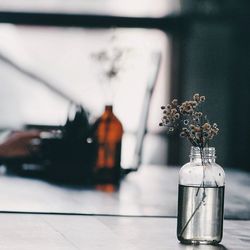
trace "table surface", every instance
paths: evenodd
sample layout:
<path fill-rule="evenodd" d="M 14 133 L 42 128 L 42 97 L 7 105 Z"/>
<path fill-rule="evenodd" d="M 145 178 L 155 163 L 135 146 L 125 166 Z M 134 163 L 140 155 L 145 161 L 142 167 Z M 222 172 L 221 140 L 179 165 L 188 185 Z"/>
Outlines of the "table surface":
<path fill-rule="evenodd" d="M 185 249 L 189 250 L 193 249 L 206 250 L 220 249 L 237 250 L 249 249 L 250 241 L 250 214 L 249 210 L 250 206 L 249 186 L 250 174 L 238 171 L 226 170 L 226 186 L 224 236 L 220 246 L 191 246 L 179 244 L 176 238 L 176 222 L 177 184 L 178 168 L 158 166 L 142 166 L 139 171 L 128 175 L 122 182 L 119 191 L 112 193 L 107 193 L 81 187 L 62 186 L 40 180 L 4 175 L 0 176 L 0 249 L 34 249 L 60 249 L 141 249 L 145 250 L 150 249 Z"/>
<path fill-rule="evenodd" d="M 249 221 L 242 221 L 226 220 L 224 224 L 224 237 L 220 246 L 212 246 L 206 245 L 196 246 L 179 244 L 176 238 L 176 219 L 170 218 L 130 218 L 94 216 L 42 215 L 0 214 L 0 249 L 14 249 L 23 250 L 38 249 L 55 250 L 88 249 L 95 250 L 99 249 L 120 250 L 168 250 L 196 250 L 249 250 L 250 239 L 249 235 L 250 227 Z"/>
<path fill-rule="evenodd" d="M 110 193 L 88 189 L 82 186 L 69 186 L 53 184 L 42 180 L 29 178 L 21 178 L 17 176 L 10 176 L 4 175 L 0 176 L 0 211 L 13 211 L 57 213 L 64 213 L 110 215 L 156 216 L 161 216 L 176 217 L 177 212 L 178 167 L 154 166 L 141 166 L 138 172 L 130 173 L 121 183 L 120 189 L 116 192 Z M 226 169 L 225 208 L 225 219 L 250 219 L 250 173 Z"/>

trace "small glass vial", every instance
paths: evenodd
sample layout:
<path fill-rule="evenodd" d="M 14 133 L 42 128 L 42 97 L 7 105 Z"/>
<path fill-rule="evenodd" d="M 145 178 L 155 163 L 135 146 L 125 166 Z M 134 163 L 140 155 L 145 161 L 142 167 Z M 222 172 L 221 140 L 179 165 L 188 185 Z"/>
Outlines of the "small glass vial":
<path fill-rule="evenodd" d="M 112 105 L 107 105 L 104 112 L 100 118 L 96 122 L 94 126 L 95 127 L 94 140 L 97 146 L 96 151 L 96 159 L 93 171 L 94 171 L 94 181 L 96 185 L 96 188 L 105 191 L 113 191 L 117 185 L 118 186 L 120 181 L 121 145 L 123 133 L 123 128 L 121 123 L 118 118 L 114 115 Z"/>
<path fill-rule="evenodd" d="M 215 148 L 211 147 L 207 147 L 202 150 L 197 147 L 191 147 L 190 162 L 186 164 L 180 169 L 179 176 L 178 210 L 177 227 L 177 237 L 180 242 L 185 244 L 217 244 L 221 241 L 223 233 L 224 201 L 224 196 L 225 174 L 223 169 L 215 161 Z"/>

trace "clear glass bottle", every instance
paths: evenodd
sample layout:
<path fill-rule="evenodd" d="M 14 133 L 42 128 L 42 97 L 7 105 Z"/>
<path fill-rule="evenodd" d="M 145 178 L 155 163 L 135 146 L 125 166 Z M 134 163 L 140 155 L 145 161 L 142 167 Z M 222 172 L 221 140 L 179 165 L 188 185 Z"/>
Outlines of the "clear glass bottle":
<path fill-rule="evenodd" d="M 211 147 L 207 147 L 202 150 L 197 147 L 191 147 L 190 162 L 186 164 L 180 169 L 179 176 L 178 212 L 177 225 L 177 235 L 178 239 L 181 243 L 192 244 L 217 244 L 221 241 L 223 233 L 224 200 L 225 173 L 221 166 L 218 165 L 215 161 L 215 148 Z"/>
<path fill-rule="evenodd" d="M 123 128 L 121 123 L 118 118 L 114 115 L 112 105 L 107 105 L 104 112 L 100 118 L 96 122 L 94 126 L 95 127 L 94 140 L 97 146 L 96 149 L 96 159 L 94 169 L 94 180 L 97 189 L 108 191 L 113 191 L 118 184 L 119 186 L 120 177 L 120 173 L 121 165 L 120 167 L 121 159 L 121 144 L 123 133 Z"/>

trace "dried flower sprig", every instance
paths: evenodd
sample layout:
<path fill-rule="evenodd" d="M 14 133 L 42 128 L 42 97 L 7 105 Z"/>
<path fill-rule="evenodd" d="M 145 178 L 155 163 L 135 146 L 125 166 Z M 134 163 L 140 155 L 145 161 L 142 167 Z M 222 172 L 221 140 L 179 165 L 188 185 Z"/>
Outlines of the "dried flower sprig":
<path fill-rule="evenodd" d="M 172 132 L 180 128 L 180 136 L 188 139 L 193 146 L 197 147 L 202 148 L 206 147 L 209 143 L 218 133 L 219 129 L 216 123 L 211 124 L 207 118 L 202 111 L 202 105 L 206 100 L 205 96 L 201 96 L 201 95 L 197 93 L 193 95 L 192 100 L 186 101 L 178 105 L 178 100 L 174 99 L 171 103 L 166 106 L 162 106 L 163 116 L 159 126 L 165 126 L 168 132 Z"/>
<path fill-rule="evenodd" d="M 120 70 L 122 67 L 122 56 L 123 58 L 125 51 L 126 53 L 125 49 L 117 48 L 119 47 L 114 47 L 114 48 L 103 50 L 100 51 L 92 54 L 92 58 L 102 64 L 103 76 L 109 80 L 111 80 L 118 77 Z"/>

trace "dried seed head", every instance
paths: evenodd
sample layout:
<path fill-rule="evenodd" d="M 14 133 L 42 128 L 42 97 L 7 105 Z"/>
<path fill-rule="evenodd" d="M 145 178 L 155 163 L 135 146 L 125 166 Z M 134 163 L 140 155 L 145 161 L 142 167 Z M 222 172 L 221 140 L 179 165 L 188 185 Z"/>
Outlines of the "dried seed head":
<path fill-rule="evenodd" d="M 197 108 L 198 104 L 196 101 L 192 104 L 192 105 L 194 109 Z"/>
<path fill-rule="evenodd" d="M 175 108 L 171 110 L 172 114 L 178 113 L 177 112 L 177 108 L 176 110 Z"/>
<path fill-rule="evenodd" d="M 209 130 L 211 127 L 212 126 L 208 123 L 206 123 L 202 125 L 202 128 L 206 130 Z"/>
<path fill-rule="evenodd" d="M 200 98 L 200 102 L 204 102 L 205 100 L 205 96 L 201 96 Z"/>
<path fill-rule="evenodd" d="M 202 147 L 206 146 L 209 140 L 210 140 L 217 134 L 219 130 L 216 123 L 211 124 L 209 123 L 206 115 L 201 112 L 199 107 L 201 103 L 206 100 L 205 96 L 202 96 L 198 93 L 193 95 L 192 100 L 188 100 L 178 105 L 178 100 L 174 99 L 171 103 L 166 106 L 162 106 L 161 108 L 163 111 L 163 115 L 162 122 L 158 125 L 167 127 L 168 132 L 173 132 L 178 125 L 179 121 L 183 122 L 180 135 L 182 137 L 186 137 L 190 141 L 192 145 Z"/>
<path fill-rule="evenodd" d="M 199 94 L 197 93 L 193 95 L 193 100 L 195 101 L 199 101 Z"/>
<path fill-rule="evenodd" d="M 180 117 L 180 114 L 178 113 L 177 113 L 173 116 L 177 119 L 181 118 Z"/>
<path fill-rule="evenodd" d="M 175 107 L 176 105 L 177 107 L 178 101 L 177 99 L 173 99 L 172 103 Z"/>
<path fill-rule="evenodd" d="M 199 132 L 201 131 L 201 128 L 197 126 L 195 126 L 194 129 L 194 131 Z"/>
<path fill-rule="evenodd" d="M 194 113 L 195 117 L 201 117 L 203 115 L 202 112 L 196 112 Z"/>
<path fill-rule="evenodd" d="M 186 112 L 188 113 L 192 113 L 193 111 L 193 107 L 192 106 L 188 104 L 185 109 Z"/>

